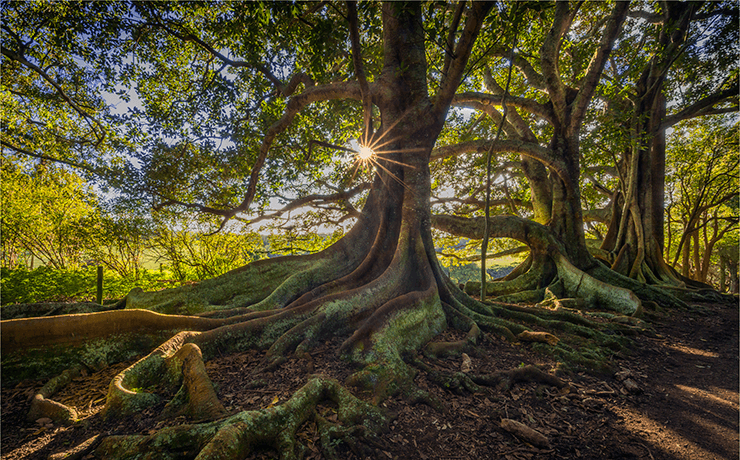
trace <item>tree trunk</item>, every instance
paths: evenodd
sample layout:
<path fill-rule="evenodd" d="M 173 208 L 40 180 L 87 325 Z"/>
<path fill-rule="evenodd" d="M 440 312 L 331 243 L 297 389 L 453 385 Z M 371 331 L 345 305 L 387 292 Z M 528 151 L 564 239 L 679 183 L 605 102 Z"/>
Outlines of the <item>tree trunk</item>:
<path fill-rule="evenodd" d="M 675 275 L 663 258 L 664 246 L 665 138 L 666 101 L 662 91 L 673 60 L 673 55 L 684 41 L 689 27 L 694 7 L 685 3 L 665 2 L 663 27 L 659 39 L 660 48 L 643 71 L 636 88 L 637 96 L 632 100 L 631 145 L 624 160 L 626 184 L 622 193 L 626 200 L 619 221 L 614 223 L 619 227 L 618 238 L 601 248 L 616 254 L 628 254 L 630 258 L 624 264 L 630 266 L 629 277 L 655 284 L 663 284 L 682 287 L 683 283 Z M 623 249 L 628 245 L 632 250 L 627 253 Z"/>
<path fill-rule="evenodd" d="M 593 265 L 594 261 L 586 247 L 582 208 L 579 185 L 580 169 L 578 134 L 565 133 L 554 137 L 552 148 L 559 157 L 565 159 L 566 167 L 558 176 L 553 175 L 552 182 L 552 212 L 549 227 L 555 236 L 565 245 L 568 257 L 573 265 L 583 270 L 589 269 Z"/>

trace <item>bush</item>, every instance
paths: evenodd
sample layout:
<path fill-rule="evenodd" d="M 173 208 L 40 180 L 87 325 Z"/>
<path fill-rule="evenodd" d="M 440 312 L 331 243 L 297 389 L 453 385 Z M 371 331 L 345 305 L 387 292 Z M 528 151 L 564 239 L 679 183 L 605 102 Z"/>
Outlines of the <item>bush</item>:
<path fill-rule="evenodd" d="M 31 270 L 24 268 L 11 269 L 4 267 L 0 268 L 0 302 L 4 305 L 14 303 L 28 303 L 62 301 L 74 302 L 85 301 L 94 301 L 96 296 L 97 268 L 93 266 L 79 269 L 59 270 L 48 267 L 41 267 Z M 103 292 L 103 299 L 118 299 L 123 297 L 133 288 L 138 286 L 145 290 L 157 290 L 182 284 L 182 282 L 175 281 L 173 273 L 167 270 L 139 270 L 138 279 L 133 276 L 122 277 L 115 273 L 108 271 L 104 273 Z"/>

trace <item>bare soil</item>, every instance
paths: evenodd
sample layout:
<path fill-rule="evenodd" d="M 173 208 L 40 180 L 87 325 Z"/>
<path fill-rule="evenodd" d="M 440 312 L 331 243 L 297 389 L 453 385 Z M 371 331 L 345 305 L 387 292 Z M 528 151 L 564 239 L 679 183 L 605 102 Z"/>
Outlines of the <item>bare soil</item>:
<path fill-rule="evenodd" d="M 457 395 L 429 382 L 425 373 L 420 371 L 415 382 L 442 400 L 447 408 L 441 413 L 424 404 L 412 404 L 400 397 L 392 398 L 382 405 L 396 416 L 388 431 L 368 445 L 373 458 L 470 459 L 484 458 L 523 459 L 739 459 L 738 357 L 738 306 L 703 304 L 688 312 L 675 312 L 652 321 L 656 335 L 637 336 L 630 356 L 613 358 L 619 371 L 615 376 L 595 376 L 583 373 L 562 376 L 572 389 L 561 390 L 538 383 L 520 383 L 508 390 L 484 388 L 480 393 Z M 184 418 L 163 421 L 156 418 L 162 407 L 153 407 L 140 414 L 121 420 L 103 420 L 100 413 L 111 377 L 132 363 L 121 363 L 77 380 L 54 399 L 75 406 L 85 419 L 70 428 L 24 420 L 30 398 L 44 382 L 24 382 L 13 388 L 2 388 L 1 459 L 47 459 L 51 455 L 69 450 L 98 434 L 152 433 L 163 426 L 188 422 Z M 310 373 L 321 373 L 343 380 L 352 371 L 334 355 L 340 341 L 325 344 L 313 352 L 313 369 L 308 368 L 306 360 L 290 359 L 275 372 L 254 374 L 263 354 L 250 352 L 213 359 L 206 364 L 222 402 L 231 411 L 258 409 L 283 402 L 306 381 Z M 527 343 L 512 344 L 491 335 L 471 357 L 474 372 L 483 373 L 507 370 L 531 363 L 551 372 L 558 364 L 548 357 L 533 352 Z M 513 419 L 541 432 L 549 439 L 550 448 L 536 448 L 499 427 L 502 419 Z M 308 449 L 307 459 L 324 459 L 314 425 L 306 423 L 298 436 Z M 460 358 L 423 360 L 434 369 L 455 371 L 460 368 Z M 274 458 L 277 453 L 268 449 L 250 455 L 252 459 Z M 338 447 L 344 458 L 360 458 L 345 445 Z M 331 419 L 331 407 L 318 407 L 319 412 Z"/>

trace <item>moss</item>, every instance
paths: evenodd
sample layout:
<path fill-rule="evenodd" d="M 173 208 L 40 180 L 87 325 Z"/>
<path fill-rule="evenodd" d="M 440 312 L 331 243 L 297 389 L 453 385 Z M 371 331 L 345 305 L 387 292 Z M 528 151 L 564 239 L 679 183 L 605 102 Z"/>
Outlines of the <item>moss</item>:
<path fill-rule="evenodd" d="M 83 344 L 71 346 L 60 346 L 37 348 L 32 348 L 2 353 L 2 385 L 12 385 L 25 379 L 42 380 L 49 379 L 76 365 L 83 365 L 92 371 L 97 371 L 111 364 L 130 360 L 137 356 L 147 353 L 172 335 L 172 330 L 151 335 L 127 334 L 92 340 Z"/>

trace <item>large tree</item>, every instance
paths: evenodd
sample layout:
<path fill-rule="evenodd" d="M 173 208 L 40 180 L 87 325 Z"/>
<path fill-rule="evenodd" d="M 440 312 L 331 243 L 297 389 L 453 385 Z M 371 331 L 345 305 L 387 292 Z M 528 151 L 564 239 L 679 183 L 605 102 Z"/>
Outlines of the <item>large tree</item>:
<path fill-rule="evenodd" d="M 526 328 L 514 321 L 561 328 L 617 348 L 620 341 L 601 333 L 593 322 L 569 311 L 476 302 L 449 280 L 438 262 L 431 226 L 466 236 L 505 236 L 523 241 L 531 250 L 529 261 L 506 289 L 537 295 L 579 297 L 590 305 L 632 314 L 640 309 L 640 296 L 660 301 L 660 293 L 610 271 L 594 260 L 585 244 L 580 187 L 580 132 L 606 63 L 628 11 L 629 3 L 557 3 L 550 9 L 537 2 L 498 6 L 484 2 L 443 3 L 311 3 L 177 3 L 11 4 L 3 54 L 18 107 L 42 94 L 57 110 L 45 120 L 31 114 L 11 118 L 17 129 L 4 135 L 3 144 L 19 155 L 52 157 L 102 176 L 135 203 L 200 211 L 219 217 L 222 227 L 233 218 L 260 220 L 271 198 L 282 195 L 288 202 L 278 215 L 306 205 L 330 203 L 356 221 L 340 241 L 315 254 L 264 259 L 202 283 L 158 292 L 132 291 L 109 311 L 3 322 L 3 357 L 30 346 L 86 344 L 77 362 L 119 359 L 165 337 L 164 342 L 112 381 L 106 404 L 107 415 L 131 414 L 162 398 L 146 389 L 156 385 L 173 396 L 164 412 L 217 421 L 168 429 L 149 436 L 106 437 L 97 451 L 106 458 L 128 458 L 153 452 L 164 457 L 186 450 L 198 458 L 237 458 L 260 442 L 275 445 L 286 459 L 296 455 L 296 431 L 324 397 L 337 402 L 340 424 L 376 429 L 384 416 L 378 408 L 355 397 L 334 380 L 316 378 L 275 410 L 226 415 L 207 376 L 203 361 L 220 354 L 252 348 L 267 349 L 265 366 L 277 366 L 290 352 L 309 361 L 313 346 L 332 337 L 343 338 L 338 351 L 356 370 L 345 383 L 369 391 L 375 404 L 396 391 L 419 397 L 413 386 L 413 355 L 449 325 L 467 332 L 466 341 L 434 345 L 433 352 L 461 350 L 487 329 L 511 338 Z M 472 150 L 523 154 L 525 174 L 532 183 L 533 210 L 540 223 L 516 216 L 501 216 L 489 221 L 431 214 L 431 161 Z M 460 146 L 438 142 L 446 127 L 469 123 L 450 110 L 453 105 L 510 107 L 511 117 L 489 110 L 492 120 L 505 123 L 507 138 L 473 140 Z M 509 56 L 538 95 L 514 97 L 484 69 L 497 56 Z M 71 129 L 54 125 L 66 113 L 90 126 L 78 152 L 63 138 L 65 148 L 42 154 L 45 136 Z M 74 419 L 72 410 L 49 399 L 79 366 L 51 380 L 33 400 L 31 414 Z M 105 129 L 116 132 L 107 148 L 128 154 L 132 164 L 113 173 L 105 155 L 92 167 L 89 145 L 103 145 Z M 118 113 L 81 88 L 139 101 L 128 113 Z M 539 39 L 521 40 L 526 54 L 513 49 L 523 20 L 539 22 Z M 12 371 L 40 372 L 28 355 Z M 548 128 L 528 128 L 526 111 L 550 124 Z M 563 53 L 573 47 L 571 33 L 584 41 L 580 56 Z M 351 431 L 323 423 L 327 438 Z M 566 63 L 581 59 L 588 63 L 565 73 Z M 590 30 L 584 18 L 600 18 Z M 92 112 L 95 104 L 110 126 Z M 552 347 L 564 357 L 573 349 Z M 489 94 L 474 85 L 485 80 Z"/>
<path fill-rule="evenodd" d="M 614 270 L 642 281 L 673 288 L 685 288 L 691 281 L 675 272 L 664 260 L 664 214 L 666 162 L 666 130 L 687 119 L 737 111 L 738 78 L 736 49 L 718 44 L 717 37 L 730 40 L 737 35 L 738 10 L 736 5 L 710 2 L 661 2 L 655 12 L 636 9 L 631 13 L 630 33 L 624 39 L 639 46 L 625 46 L 613 57 L 609 89 L 605 93 L 607 110 L 626 114 L 622 124 L 629 134 L 620 136 L 626 143 L 621 146 L 611 144 L 606 147 L 624 152 L 616 166 L 621 175 L 621 182 L 613 200 L 612 222 L 601 248 L 610 252 L 609 261 Z M 623 59 L 629 62 L 629 71 L 619 71 Z"/>

